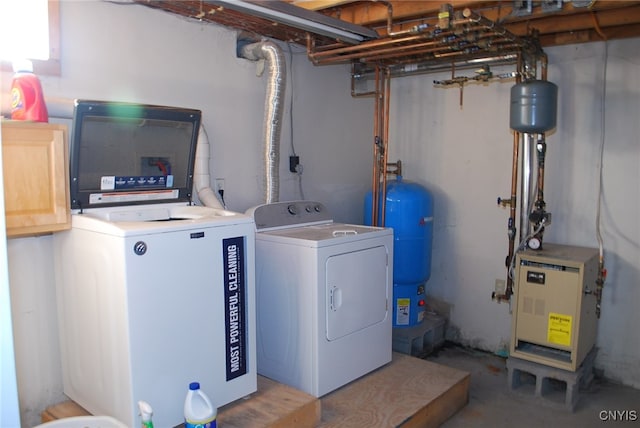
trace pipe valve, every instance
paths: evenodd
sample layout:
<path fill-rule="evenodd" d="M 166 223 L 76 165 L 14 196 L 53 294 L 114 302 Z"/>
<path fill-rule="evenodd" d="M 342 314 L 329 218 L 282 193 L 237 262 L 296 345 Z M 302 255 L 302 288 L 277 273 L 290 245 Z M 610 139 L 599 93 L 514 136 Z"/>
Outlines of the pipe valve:
<path fill-rule="evenodd" d="M 512 202 L 512 200 L 511 198 L 507 199 L 506 198 L 504 199 L 500 197 L 498 197 L 497 200 L 497 204 L 503 207 L 511 206 Z"/>

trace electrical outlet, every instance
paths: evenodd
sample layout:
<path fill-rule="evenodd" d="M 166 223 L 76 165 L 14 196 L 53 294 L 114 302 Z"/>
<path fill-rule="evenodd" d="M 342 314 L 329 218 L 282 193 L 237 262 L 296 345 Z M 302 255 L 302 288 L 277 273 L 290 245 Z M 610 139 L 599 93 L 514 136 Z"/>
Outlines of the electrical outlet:
<path fill-rule="evenodd" d="M 299 163 L 300 165 L 300 160 L 299 156 L 293 156 L 293 155 L 289 157 L 289 169 L 291 173 L 298 173 Z"/>
<path fill-rule="evenodd" d="M 215 181 L 215 188 L 216 192 L 220 192 L 220 191 L 224 192 L 225 185 L 225 181 L 224 178 L 216 178 Z"/>
<path fill-rule="evenodd" d="M 500 295 L 505 293 L 506 291 L 506 284 L 504 279 L 496 279 L 495 282 L 495 287 L 494 289 L 495 293 Z"/>

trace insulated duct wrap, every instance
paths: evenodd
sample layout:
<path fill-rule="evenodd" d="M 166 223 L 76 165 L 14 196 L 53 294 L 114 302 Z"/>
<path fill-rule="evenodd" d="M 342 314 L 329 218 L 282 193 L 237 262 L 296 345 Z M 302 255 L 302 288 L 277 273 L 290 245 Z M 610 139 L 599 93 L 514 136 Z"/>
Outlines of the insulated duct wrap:
<path fill-rule="evenodd" d="M 280 154 L 279 146 L 283 112 L 283 101 L 286 82 L 286 70 L 284 56 L 279 46 L 269 41 L 263 41 L 243 46 L 240 52 L 242 58 L 254 61 L 264 61 L 260 64 L 258 76 L 266 70 L 268 79 L 265 98 L 264 131 L 265 191 L 265 203 L 279 202 L 279 172 Z"/>
<path fill-rule="evenodd" d="M 210 145 L 208 137 L 202 123 L 200 126 L 198 140 L 196 148 L 196 154 L 194 170 L 194 187 L 199 199 L 204 206 L 221 209 L 225 209 L 224 205 L 220 201 L 210 186 L 210 174 L 209 170 L 210 154 Z"/>

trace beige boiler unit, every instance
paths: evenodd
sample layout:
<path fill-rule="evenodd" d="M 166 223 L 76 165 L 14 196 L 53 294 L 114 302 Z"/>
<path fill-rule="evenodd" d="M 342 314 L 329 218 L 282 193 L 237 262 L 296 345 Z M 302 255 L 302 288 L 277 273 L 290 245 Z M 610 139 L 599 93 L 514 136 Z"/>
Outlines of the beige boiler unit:
<path fill-rule="evenodd" d="M 514 304 L 510 356 L 570 371 L 576 371 L 584 359 L 594 346 L 597 328 L 596 305 L 596 284 L 599 254 L 597 249 L 545 243 L 543 250 L 527 250 L 517 254 L 516 263 Z"/>

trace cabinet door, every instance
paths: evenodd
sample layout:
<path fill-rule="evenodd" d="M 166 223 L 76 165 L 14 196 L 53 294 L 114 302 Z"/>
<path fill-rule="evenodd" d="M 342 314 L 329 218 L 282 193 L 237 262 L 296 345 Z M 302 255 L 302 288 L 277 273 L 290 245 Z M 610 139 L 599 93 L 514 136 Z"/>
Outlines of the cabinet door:
<path fill-rule="evenodd" d="M 68 155 L 65 125 L 18 122 L 4 122 L 2 126 L 2 146 L 6 224 L 8 237 L 35 235 L 68 229 L 70 225 Z"/>

